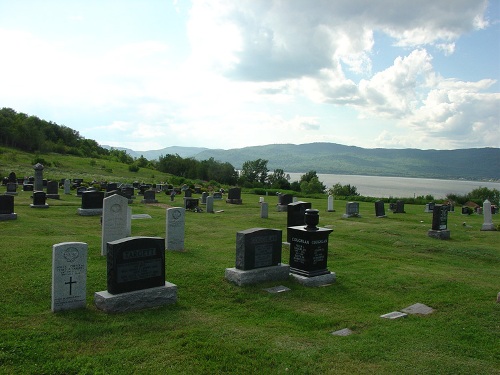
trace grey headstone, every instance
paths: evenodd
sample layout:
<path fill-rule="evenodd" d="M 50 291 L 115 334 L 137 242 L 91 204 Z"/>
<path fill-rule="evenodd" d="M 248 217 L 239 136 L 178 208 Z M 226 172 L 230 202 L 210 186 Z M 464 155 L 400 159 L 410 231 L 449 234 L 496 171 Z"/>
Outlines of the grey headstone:
<path fill-rule="evenodd" d="M 87 258 L 88 244 L 80 242 L 66 242 L 53 245 L 52 256 L 52 299 L 51 308 L 53 312 L 63 310 L 77 309 L 86 307 L 86 290 L 87 268 Z"/>
<path fill-rule="evenodd" d="M 166 233 L 165 242 L 166 250 L 172 250 L 179 251 L 184 250 L 185 226 L 185 208 L 176 207 L 174 208 L 170 208 L 166 210 Z"/>
<path fill-rule="evenodd" d="M 209 213 L 214 213 L 214 197 L 212 196 L 207 196 L 206 201 L 206 212 Z"/>
<path fill-rule="evenodd" d="M 263 218 L 268 218 L 268 203 L 266 202 L 262 202 L 261 204 L 260 217 Z"/>
<path fill-rule="evenodd" d="M 103 203 L 102 230 L 101 255 L 106 255 L 107 251 L 107 243 L 127 237 L 129 234 L 129 220 L 128 199 L 120 195 L 116 194 L 111 196 L 104 198 Z"/>

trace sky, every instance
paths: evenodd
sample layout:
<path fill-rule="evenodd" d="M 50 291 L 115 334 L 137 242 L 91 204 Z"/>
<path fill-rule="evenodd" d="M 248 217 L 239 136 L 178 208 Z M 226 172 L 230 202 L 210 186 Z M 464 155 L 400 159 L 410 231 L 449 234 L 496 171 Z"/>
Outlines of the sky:
<path fill-rule="evenodd" d="M 454 149 L 484 147 L 500 147 L 500 0 L 483 1 L 479 0 L 236 0 L 0 0 L 0 105 L 74 129 L 83 137 L 96 140 L 100 144 L 142 151 L 178 146 L 229 149 L 268 144 L 327 142 L 370 148 Z"/>

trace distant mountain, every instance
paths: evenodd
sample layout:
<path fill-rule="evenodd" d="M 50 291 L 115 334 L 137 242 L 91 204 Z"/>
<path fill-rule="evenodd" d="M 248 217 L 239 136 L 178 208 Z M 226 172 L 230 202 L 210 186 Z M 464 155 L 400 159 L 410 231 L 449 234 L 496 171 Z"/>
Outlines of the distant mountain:
<path fill-rule="evenodd" d="M 312 170 L 318 173 L 409 177 L 451 179 L 494 180 L 500 180 L 500 148 L 482 148 L 447 150 L 389 149 L 369 149 L 353 146 L 348 146 L 332 143 L 310 143 L 308 144 L 275 144 L 226 150 L 191 147 L 168 147 L 161 150 L 147 151 L 134 151 L 125 149 L 133 158 L 142 155 L 149 160 L 156 159 L 161 155 L 176 154 L 182 157 L 193 157 L 198 160 L 206 160 L 212 157 L 217 161 L 230 163 L 237 169 L 241 169 L 244 162 L 259 159 L 268 160 L 268 170 L 281 169 L 287 172 L 305 173 Z"/>
<path fill-rule="evenodd" d="M 106 145 L 101 146 L 107 149 L 114 149 L 126 151 L 129 155 L 135 158 L 139 158 L 141 155 L 145 158 L 149 160 L 158 160 L 160 156 L 164 156 L 169 154 L 173 155 L 178 154 L 180 157 L 185 158 L 192 157 L 208 149 L 209 148 L 195 147 L 190 147 L 172 146 L 164 148 L 159 150 L 136 151 L 126 148 L 117 147 L 113 147 Z"/>

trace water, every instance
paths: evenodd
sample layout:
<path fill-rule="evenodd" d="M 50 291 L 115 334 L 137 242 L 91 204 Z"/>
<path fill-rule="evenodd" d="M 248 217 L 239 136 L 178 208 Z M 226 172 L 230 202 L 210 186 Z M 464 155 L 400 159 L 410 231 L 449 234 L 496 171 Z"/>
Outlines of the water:
<path fill-rule="evenodd" d="M 431 195 L 437 199 L 441 199 L 446 198 L 446 195 L 451 193 L 461 195 L 465 195 L 475 189 L 481 187 L 500 190 L 500 182 L 475 181 L 459 180 L 448 180 L 417 178 L 393 177 L 350 175 L 322 174 L 317 174 L 320 181 L 328 188 L 330 188 L 337 183 L 344 185 L 349 184 L 356 187 L 357 191 L 360 195 L 380 198 L 399 197 L 411 197 Z M 289 182 L 299 181 L 301 176 L 306 173 L 289 173 L 291 178 Z"/>

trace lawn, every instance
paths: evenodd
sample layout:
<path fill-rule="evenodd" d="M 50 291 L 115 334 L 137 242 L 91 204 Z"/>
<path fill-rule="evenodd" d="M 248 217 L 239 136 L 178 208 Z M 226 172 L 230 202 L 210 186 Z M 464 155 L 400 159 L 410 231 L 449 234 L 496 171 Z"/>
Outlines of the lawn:
<path fill-rule="evenodd" d="M 300 285 L 292 279 L 242 287 L 227 282 L 224 277 L 225 268 L 234 267 L 236 231 L 257 227 L 282 229 L 286 239 L 286 213 L 275 210 L 277 196 L 265 196 L 270 208 L 267 220 L 260 218 L 259 195 L 242 194 L 243 205 L 231 205 L 216 199 L 214 208 L 218 214 L 186 212 L 185 251 L 166 253 L 166 280 L 178 286 L 177 304 L 125 314 L 106 314 L 96 309 L 93 303 L 94 292 L 106 290 L 106 259 L 100 255 L 101 226 L 99 216 L 88 217 L 76 215 L 82 201 L 74 195 L 61 195 L 61 200 L 48 200 L 49 209 L 30 209 L 30 192 L 21 192 L 14 198 L 18 220 L 0 221 L 0 328 L 0 373 L 9 374 L 374 374 L 500 374 L 500 303 L 495 302 L 500 288 L 500 232 L 480 232 L 483 217 L 479 215 L 463 216 L 458 209 L 448 217 L 451 240 L 444 241 L 428 237 L 427 230 L 431 228 L 432 214 L 424 212 L 424 205 L 405 205 L 406 214 L 393 214 L 386 208 L 387 218 L 375 218 L 374 203 L 360 202 L 360 218 L 342 219 L 346 201 L 335 201 L 336 212 L 327 212 L 327 199 L 303 199 L 320 211 L 320 225 L 332 228 L 329 245 L 328 269 L 336 273 L 336 282 L 329 286 L 312 288 Z M 52 245 L 68 241 L 86 242 L 89 247 L 86 309 L 57 313 L 50 312 Z M 131 204 L 133 214 L 149 214 L 152 218 L 132 221 L 132 236 L 165 236 L 165 208 L 171 204 L 169 196 L 157 193 L 158 205 L 140 204 L 140 197 Z M 402 309 L 415 303 L 424 303 L 435 310 L 428 316 L 411 315 L 397 320 L 381 319 L 380 315 Z M 262 289 L 279 285 L 291 288 L 287 293 L 271 294 Z M 345 337 L 333 336 L 330 332 L 350 328 L 354 334 Z M 289 248 L 283 245 L 282 261 L 288 264 Z M 178 196 L 173 204 L 180 207 L 183 201 Z M 493 221 L 498 224 L 500 215 L 493 215 Z"/>

